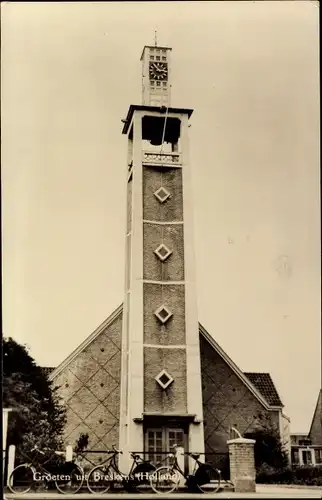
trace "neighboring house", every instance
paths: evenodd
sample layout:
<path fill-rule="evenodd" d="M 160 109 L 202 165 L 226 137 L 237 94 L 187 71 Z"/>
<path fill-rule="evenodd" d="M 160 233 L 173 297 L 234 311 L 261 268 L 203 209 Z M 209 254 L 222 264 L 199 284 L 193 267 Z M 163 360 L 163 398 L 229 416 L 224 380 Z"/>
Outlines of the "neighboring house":
<path fill-rule="evenodd" d="M 307 465 L 322 465 L 322 393 L 320 389 L 317 402 L 311 424 L 309 434 L 303 434 L 297 433 L 291 434 L 291 450 L 292 464 L 296 466 Z"/>
<path fill-rule="evenodd" d="M 121 368 L 121 340 L 123 307 L 121 306 L 106 320 L 64 361 L 55 369 L 46 368 L 49 377 L 59 388 L 58 392 L 67 406 L 67 421 L 65 433 L 65 443 L 73 445 L 81 433 L 87 433 L 89 437 L 89 449 L 104 450 L 119 443 L 120 386 Z M 199 323 L 199 331 L 203 403 L 205 452 L 210 456 L 215 453 L 228 454 L 227 441 L 230 437 L 230 429 L 233 425 L 243 434 L 259 428 L 267 419 L 278 428 L 286 448 L 289 453 L 289 420 L 283 413 L 283 405 L 269 373 L 243 373 L 220 347 L 209 333 Z M 145 451 L 158 453 L 157 429 L 155 440 L 151 440 L 151 423 L 149 429 L 149 437 L 145 442 Z M 185 436 L 178 430 L 173 438 L 186 446 Z M 160 396 L 157 390 L 151 397 L 151 406 L 154 398 L 156 403 Z M 158 429 L 156 421 L 153 428 Z"/>

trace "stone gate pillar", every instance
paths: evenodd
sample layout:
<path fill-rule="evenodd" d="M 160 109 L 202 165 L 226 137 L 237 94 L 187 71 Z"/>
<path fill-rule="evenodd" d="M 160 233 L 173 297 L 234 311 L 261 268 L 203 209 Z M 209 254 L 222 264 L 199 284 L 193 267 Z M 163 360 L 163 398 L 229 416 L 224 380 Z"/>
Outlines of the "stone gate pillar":
<path fill-rule="evenodd" d="M 255 483 L 256 475 L 254 453 L 254 448 L 255 440 L 239 437 L 239 438 L 228 440 L 227 442 L 229 449 L 230 471 L 230 479 L 234 486 L 234 492 L 255 492 L 256 487 Z"/>

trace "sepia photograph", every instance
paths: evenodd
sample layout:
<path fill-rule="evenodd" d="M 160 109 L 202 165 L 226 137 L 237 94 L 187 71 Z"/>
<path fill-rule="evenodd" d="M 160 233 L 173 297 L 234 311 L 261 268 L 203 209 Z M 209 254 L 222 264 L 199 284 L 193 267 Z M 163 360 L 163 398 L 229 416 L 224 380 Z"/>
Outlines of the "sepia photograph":
<path fill-rule="evenodd" d="M 322 484 L 321 267 L 320 198 L 319 2 L 313 1 L 228 1 L 1 2 L 2 383 L 3 485 L 6 499 L 54 499 L 65 495 L 83 498 L 155 498 L 159 495 L 232 498 L 247 494 L 255 498 L 321 498 Z"/>

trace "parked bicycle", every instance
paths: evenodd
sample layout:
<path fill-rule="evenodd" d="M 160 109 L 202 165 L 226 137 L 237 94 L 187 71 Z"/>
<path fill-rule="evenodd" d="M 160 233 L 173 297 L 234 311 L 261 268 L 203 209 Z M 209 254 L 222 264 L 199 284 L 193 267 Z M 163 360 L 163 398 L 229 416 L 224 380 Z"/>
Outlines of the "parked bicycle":
<path fill-rule="evenodd" d="M 221 474 L 219 470 L 213 467 L 211 464 L 202 462 L 199 460 L 200 454 L 189 452 L 182 454 L 188 456 L 195 460 L 195 464 L 194 469 L 191 475 L 187 474 L 183 471 L 178 463 L 177 456 L 177 447 L 175 444 L 173 453 L 168 454 L 172 459 L 172 465 L 167 465 L 159 467 L 150 477 L 151 488 L 157 493 L 168 494 L 178 489 L 181 477 L 185 478 L 185 484 L 191 492 L 216 493 L 220 488 Z"/>
<path fill-rule="evenodd" d="M 55 451 L 45 447 L 43 452 L 37 446 L 32 449 L 30 453 L 35 452 L 45 457 L 43 463 L 35 465 L 36 458 L 18 466 L 13 470 L 9 478 L 8 485 L 10 490 L 14 493 L 28 493 L 32 488 L 48 490 L 56 488 L 60 492 L 64 494 L 73 494 L 78 492 L 82 486 L 84 479 L 84 473 L 81 467 L 71 461 L 65 461 L 61 459 L 57 465 L 57 457 L 65 456 L 65 452 Z M 50 453 L 49 458 L 46 452 Z"/>
<path fill-rule="evenodd" d="M 89 473 L 87 479 L 87 486 L 90 492 L 98 494 L 103 494 L 121 484 L 127 492 L 136 492 L 145 491 L 150 489 L 150 475 L 155 472 L 156 468 L 153 464 L 146 460 L 142 459 L 140 455 L 134 452 L 131 452 L 131 456 L 133 460 L 129 473 L 125 474 L 121 472 L 117 464 L 117 457 L 124 452 L 117 450 L 113 444 L 113 449 L 107 452 L 112 454 L 105 462 L 94 467 Z"/>

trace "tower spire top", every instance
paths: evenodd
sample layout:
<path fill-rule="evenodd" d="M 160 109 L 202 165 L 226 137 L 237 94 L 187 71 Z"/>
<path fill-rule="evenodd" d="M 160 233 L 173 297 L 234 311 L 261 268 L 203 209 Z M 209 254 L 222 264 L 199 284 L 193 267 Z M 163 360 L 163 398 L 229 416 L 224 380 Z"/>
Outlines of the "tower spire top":
<path fill-rule="evenodd" d="M 154 38 L 154 43 L 156 47 L 157 45 L 157 30 L 155 30 L 154 35 L 155 35 Z"/>

